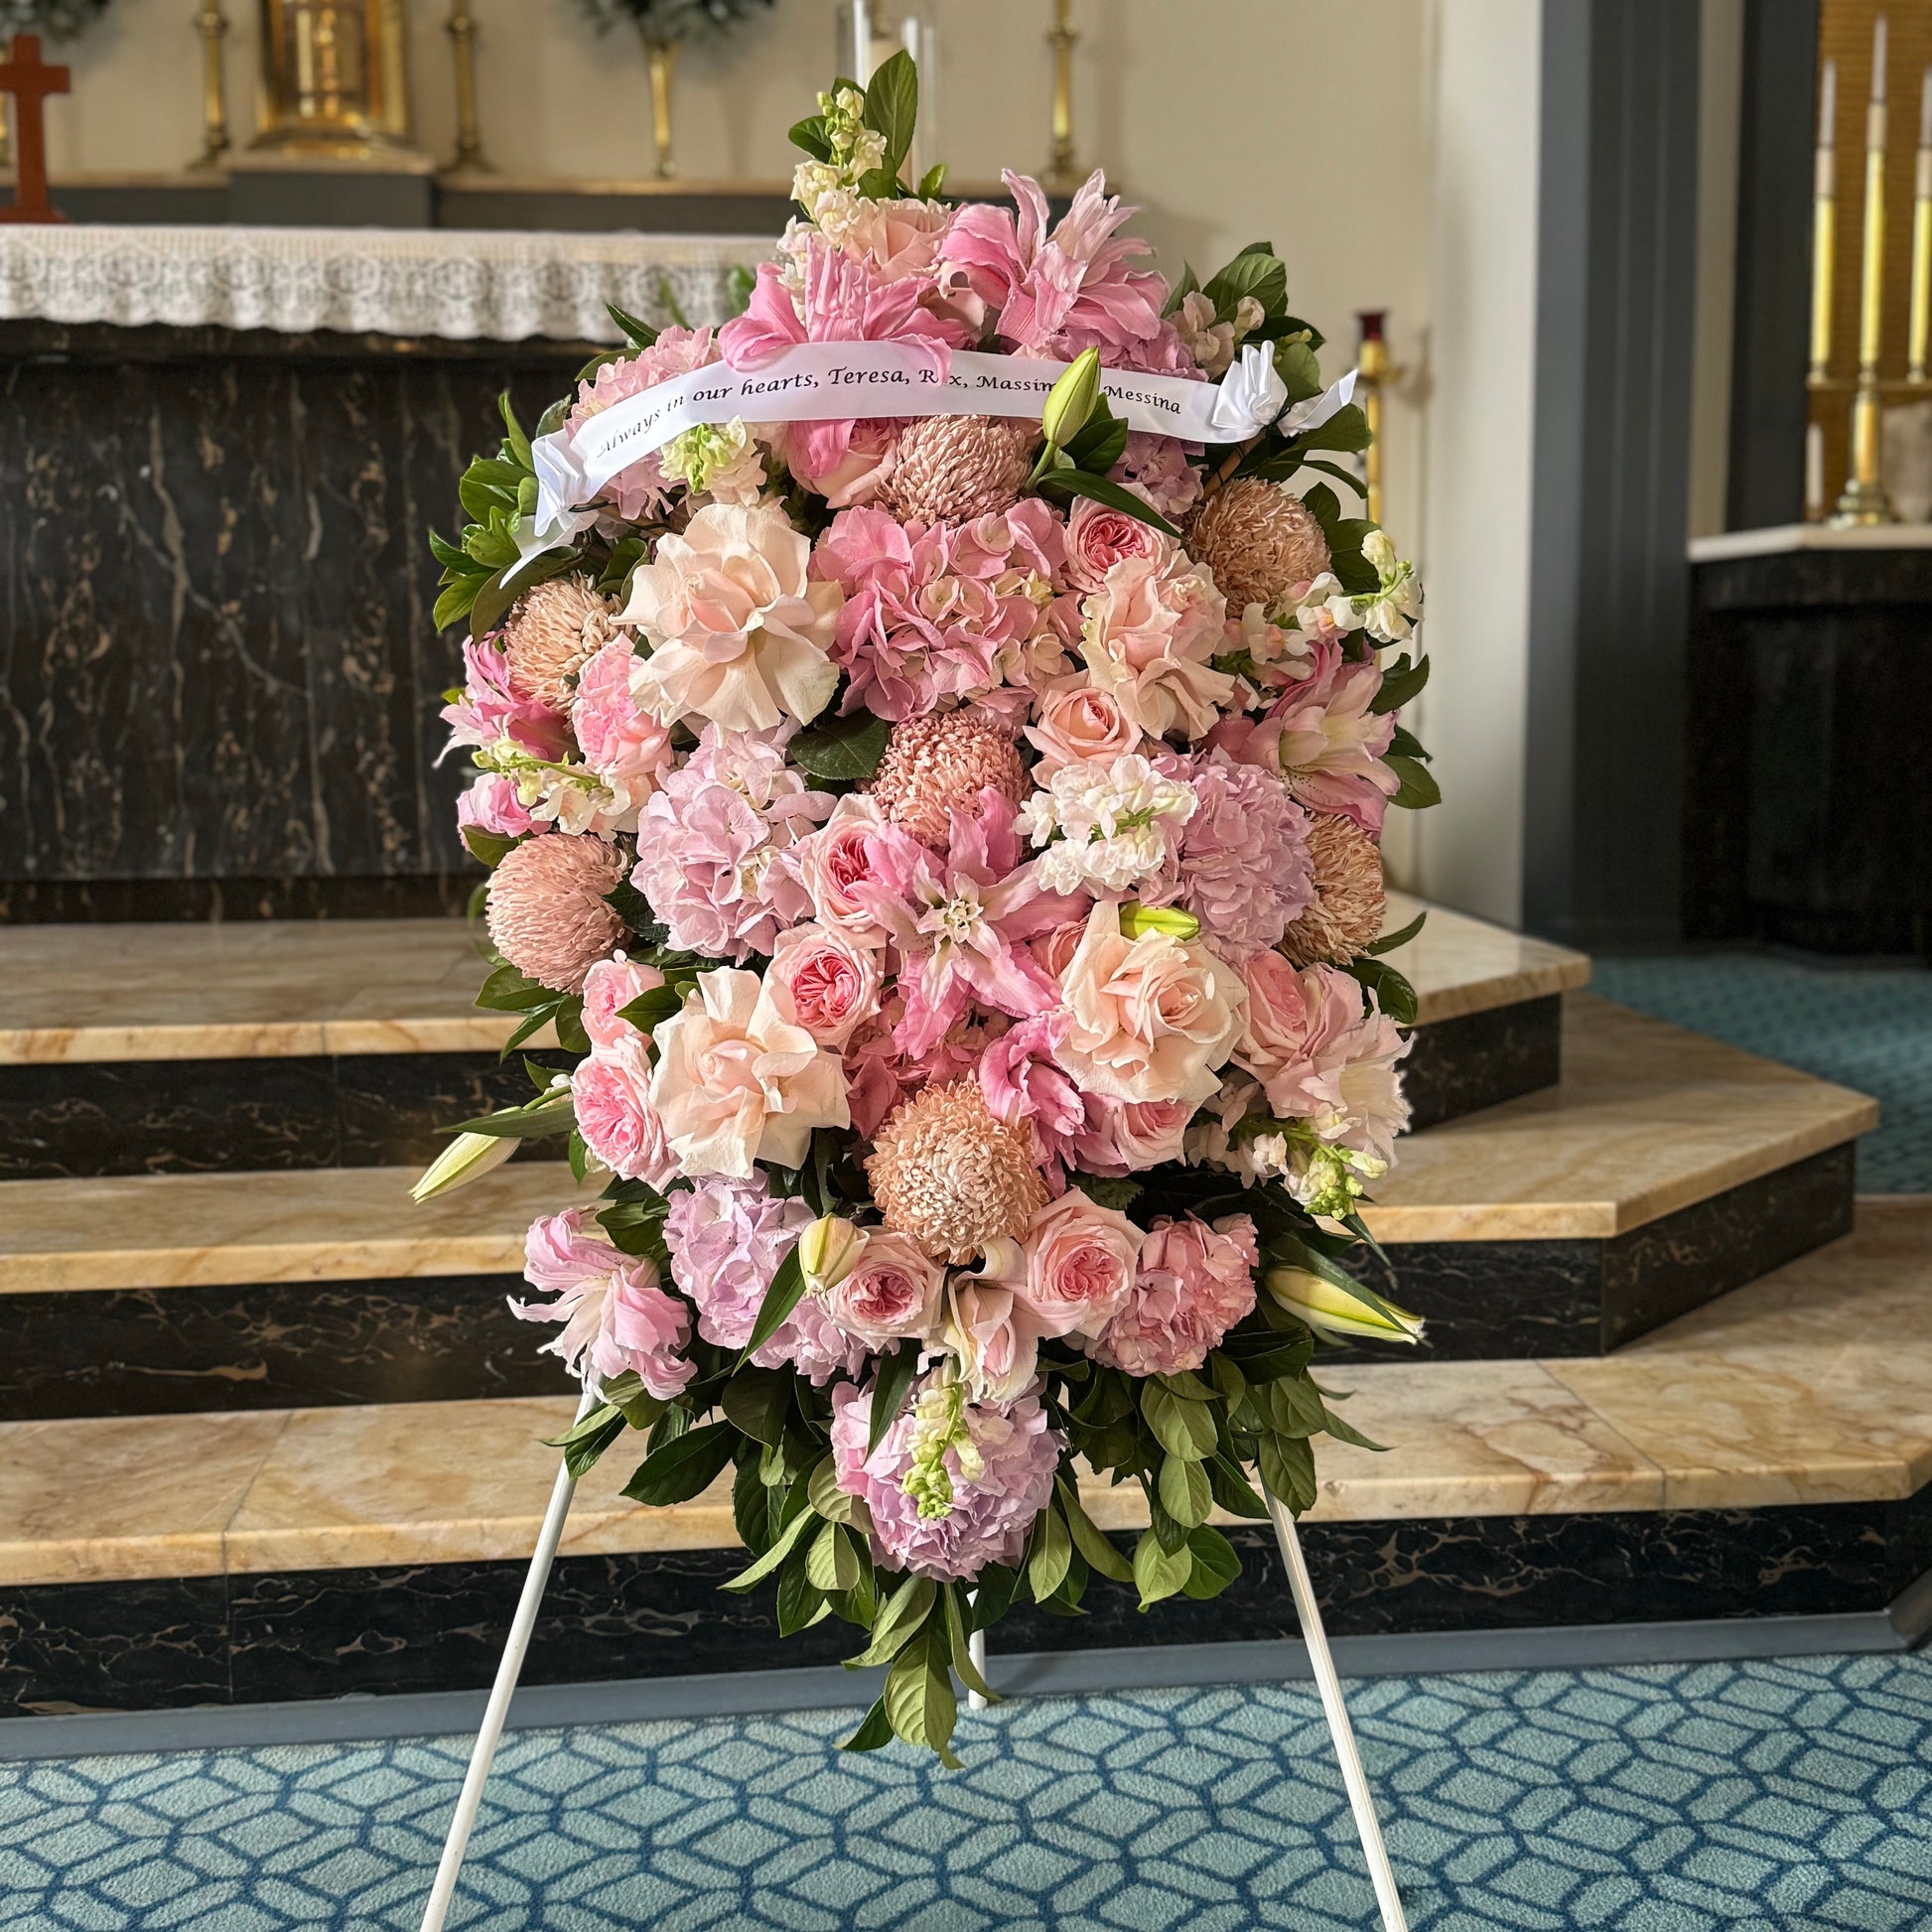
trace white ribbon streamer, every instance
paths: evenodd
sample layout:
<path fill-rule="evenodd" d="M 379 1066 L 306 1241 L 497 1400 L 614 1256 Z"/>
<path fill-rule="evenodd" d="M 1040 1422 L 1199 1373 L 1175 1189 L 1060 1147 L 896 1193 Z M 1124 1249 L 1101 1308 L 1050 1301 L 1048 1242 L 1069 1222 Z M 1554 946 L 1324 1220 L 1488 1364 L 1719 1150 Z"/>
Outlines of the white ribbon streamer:
<path fill-rule="evenodd" d="M 693 427 L 737 421 L 773 422 L 978 414 L 1035 418 L 1067 363 L 974 351 L 953 351 L 943 372 L 930 351 L 893 343 L 828 343 L 795 345 L 756 369 L 736 370 L 720 362 L 668 379 L 578 424 L 532 440 L 532 459 L 538 482 L 537 511 L 518 536 L 523 559 L 571 539 L 595 518 L 581 509 L 620 472 Z M 1115 414 L 1136 430 L 1209 444 L 1242 442 L 1281 418 L 1287 392 L 1267 345 L 1246 345 L 1219 384 L 1103 368 L 1101 388 Z M 1285 432 L 1315 427 L 1348 403 L 1356 379 L 1353 370 L 1324 394 L 1301 403 L 1281 421 Z"/>

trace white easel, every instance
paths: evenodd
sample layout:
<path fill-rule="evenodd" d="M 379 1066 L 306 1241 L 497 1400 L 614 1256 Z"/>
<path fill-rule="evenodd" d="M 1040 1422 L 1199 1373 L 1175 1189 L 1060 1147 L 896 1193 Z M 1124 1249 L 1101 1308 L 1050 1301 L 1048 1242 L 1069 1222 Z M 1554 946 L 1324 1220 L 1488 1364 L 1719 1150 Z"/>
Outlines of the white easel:
<path fill-rule="evenodd" d="M 449 1831 L 422 1923 L 422 1932 L 442 1932 L 532 1632 L 548 1577 L 574 1493 L 575 1479 L 560 1467 Z M 1293 1517 L 1276 1497 L 1264 1491 L 1382 1920 L 1383 1932 L 1409 1931 Z M 975 1666 L 984 1670 L 984 1634 L 976 1632 L 970 1640 Z M 578 1419 L 587 1415 L 597 1399 L 587 1391 Z M 985 1702 L 973 1694 L 969 1707 L 982 1709 Z"/>

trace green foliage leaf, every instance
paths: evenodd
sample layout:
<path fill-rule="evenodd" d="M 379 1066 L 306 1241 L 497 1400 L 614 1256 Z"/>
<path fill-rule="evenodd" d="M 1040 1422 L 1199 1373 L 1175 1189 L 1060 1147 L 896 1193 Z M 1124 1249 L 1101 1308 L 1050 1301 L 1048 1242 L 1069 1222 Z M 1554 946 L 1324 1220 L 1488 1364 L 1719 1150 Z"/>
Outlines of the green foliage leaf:
<path fill-rule="evenodd" d="M 1267 1514 L 1265 1501 L 1248 1481 L 1244 1472 L 1227 1454 L 1218 1452 L 1204 1463 L 1215 1505 L 1232 1514 L 1259 1519 Z"/>
<path fill-rule="evenodd" d="M 1086 496 L 1144 522 L 1168 535 L 1179 539 L 1180 532 L 1152 508 L 1143 497 L 1108 479 L 1069 469 L 1053 471 L 1041 479 L 1037 486 L 1041 494 L 1062 494 Z"/>
<path fill-rule="evenodd" d="M 1359 404 L 1351 402 L 1344 405 L 1324 421 L 1298 433 L 1293 440 L 1295 448 L 1304 456 L 1311 452 L 1323 451 L 1354 454 L 1366 451 L 1372 439 L 1365 413 Z"/>
<path fill-rule="evenodd" d="M 1068 1174 L 1069 1180 L 1100 1205 L 1125 1212 L 1145 1190 L 1142 1182 L 1130 1176 L 1097 1176 L 1074 1171 Z"/>
<path fill-rule="evenodd" d="M 1141 1394 L 1142 1413 L 1167 1453 L 1184 1460 L 1199 1461 L 1217 1447 L 1212 1411 L 1202 1403 L 1184 1400 L 1158 1382 L 1144 1384 Z"/>
<path fill-rule="evenodd" d="M 883 1700 L 894 1730 L 903 1740 L 931 1748 L 948 1768 L 960 1768 L 949 1746 L 956 1720 L 956 1699 L 951 1685 L 949 1644 L 941 1623 L 935 1620 L 893 1661 Z"/>
<path fill-rule="evenodd" d="M 1108 1539 L 1086 1513 L 1075 1484 L 1062 1477 L 1056 1485 L 1072 1542 L 1091 1569 L 1115 1582 L 1132 1581 L 1132 1564 Z"/>
<path fill-rule="evenodd" d="M 1322 1431 L 1334 1440 L 1374 1451 L 1385 1452 L 1386 1447 L 1363 1434 L 1342 1418 L 1324 1406 L 1321 1425 Z"/>
<path fill-rule="evenodd" d="M 512 570 L 505 581 L 495 572 L 478 588 L 469 611 L 473 634 L 482 635 L 497 628 L 515 601 L 529 588 L 569 571 L 577 561 L 577 552 L 570 548 L 554 548 L 537 554 Z M 515 553 L 512 545 L 508 561 L 513 561 Z"/>
<path fill-rule="evenodd" d="M 1287 387 L 1289 407 L 1322 394 L 1323 386 L 1314 349 L 1306 341 L 1284 340 L 1277 343 L 1274 351 L 1274 362 Z"/>
<path fill-rule="evenodd" d="M 807 1575 L 807 1558 L 804 1550 L 794 1549 L 780 1570 L 775 1599 L 776 1616 L 780 1637 L 787 1637 L 821 1620 L 830 1611 L 824 1593 Z"/>
<path fill-rule="evenodd" d="M 943 190 L 947 173 L 947 164 L 937 163 L 927 170 L 917 185 L 916 194 L 920 199 L 931 199 L 940 195 Z"/>
<path fill-rule="evenodd" d="M 826 1593 L 842 1593 L 857 1587 L 861 1572 L 861 1564 L 850 1533 L 839 1525 L 827 1523 L 810 1545 L 805 1562 L 805 1576 L 813 1587 Z"/>
<path fill-rule="evenodd" d="M 650 1034 L 663 1021 L 682 1011 L 684 1004 L 684 994 L 674 986 L 668 984 L 645 991 L 620 1011 L 619 1017 L 645 1034 Z"/>
<path fill-rule="evenodd" d="M 1271 1434 L 1260 1438 L 1257 1457 L 1264 1486 L 1298 1516 L 1313 1505 L 1316 1493 L 1312 1452 L 1307 1440 L 1282 1438 Z"/>
<path fill-rule="evenodd" d="M 1414 1027 L 1418 1019 L 1418 999 L 1411 982 L 1394 967 L 1379 959 L 1363 956 L 1349 962 L 1347 969 L 1368 991 L 1374 994 L 1382 1011 L 1402 1027 Z"/>
<path fill-rule="evenodd" d="M 1238 302 L 1244 297 L 1251 297 L 1260 303 L 1266 316 L 1285 313 L 1287 298 L 1286 269 L 1268 242 L 1252 243 L 1207 282 L 1202 292 L 1215 304 L 1216 321 L 1232 321 Z"/>
<path fill-rule="evenodd" d="M 1405 809 L 1425 809 L 1441 802 L 1442 794 L 1437 780 L 1424 764 L 1413 756 L 1390 754 L 1383 760 L 1399 778 L 1399 788 L 1390 801 L 1393 806 Z"/>
<path fill-rule="evenodd" d="M 777 1536 L 756 1561 L 724 1584 L 721 1587 L 736 1592 L 745 1592 L 780 1568 L 802 1541 L 808 1529 L 820 1520 L 808 1507 L 802 1507 L 784 1525 Z M 720 1429 L 727 1429 L 728 1425 L 712 1425 Z"/>
<path fill-rule="evenodd" d="M 508 391 L 504 390 L 498 394 L 497 406 L 505 427 L 506 439 L 512 461 L 523 471 L 531 470 L 531 454 L 529 438 L 523 430 L 510 401 Z"/>
<path fill-rule="evenodd" d="M 916 1376 L 919 1350 L 915 1343 L 902 1343 L 890 1353 L 880 1356 L 871 1400 L 868 1454 L 877 1449 L 885 1434 L 903 1408 L 912 1383 Z"/>
<path fill-rule="evenodd" d="M 691 1499 L 704 1491 L 730 1462 L 739 1435 L 729 1423 L 715 1423 L 687 1431 L 653 1449 L 622 1489 L 622 1495 L 647 1506 L 665 1506 Z"/>
<path fill-rule="evenodd" d="M 803 1293 L 805 1283 L 795 1243 L 780 1264 L 765 1294 L 742 1358 L 747 1360 L 767 1342 L 792 1311 Z"/>
<path fill-rule="evenodd" d="M 942 1590 L 951 1665 L 968 1688 L 992 1703 L 1002 1702 L 972 1660 L 967 1623 L 961 1600 L 965 1593 L 964 1586 L 945 1586 Z"/>
<path fill-rule="evenodd" d="M 606 303 L 607 311 L 613 322 L 623 334 L 632 347 L 638 349 L 650 347 L 657 342 L 659 332 L 655 328 L 623 310 L 614 303 Z"/>
<path fill-rule="evenodd" d="M 830 164 L 833 157 L 825 116 L 820 114 L 807 117 L 793 124 L 788 131 L 788 141 L 820 164 Z"/>
<path fill-rule="evenodd" d="M 1133 1559 L 1133 1580 L 1140 1595 L 1140 1607 L 1144 1612 L 1156 1602 L 1176 1594 L 1185 1587 L 1193 1567 L 1192 1552 L 1184 1541 L 1173 1551 L 1165 1550 L 1154 1531 L 1143 1532 L 1137 1543 Z"/>
<path fill-rule="evenodd" d="M 623 1413 L 613 1404 L 605 1403 L 594 1409 L 560 1438 L 545 1439 L 547 1446 L 561 1449 L 566 1468 L 573 1479 L 580 1478 L 623 1432 L 626 1425 Z"/>
<path fill-rule="evenodd" d="M 1305 1375 L 1282 1378 L 1268 1385 L 1266 1393 L 1267 1410 L 1275 1432 L 1282 1437 L 1306 1438 L 1319 1432 L 1323 1426 L 1323 1406 L 1311 1382 Z"/>
<path fill-rule="evenodd" d="M 493 869 L 521 840 L 489 833 L 475 825 L 462 827 L 462 840 L 472 855 L 487 868 Z"/>
<path fill-rule="evenodd" d="M 885 150 L 883 169 L 895 182 L 912 143 L 918 104 L 917 69 L 909 53 L 900 50 L 877 68 L 865 92 L 864 123 L 884 136 Z"/>
<path fill-rule="evenodd" d="M 1405 655 L 1384 670 L 1381 684 L 1370 705 L 1371 714 L 1384 714 L 1397 710 L 1409 703 L 1426 687 L 1430 673 L 1430 661 L 1426 654 L 1414 663 Z"/>
<path fill-rule="evenodd" d="M 738 1369 L 722 1391 L 722 1406 L 728 1419 L 747 1436 L 762 1444 L 774 1446 L 780 1442 L 790 1405 L 792 1375 L 786 1371 L 749 1366 Z"/>
<path fill-rule="evenodd" d="M 1044 1601 L 1059 1589 L 1067 1575 L 1072 1556 L 1073 1545 L 1066 1522 L 1050 1502 L 1036 1517 L 1030 1542 L 1027 1564 L 1028 1583 L 1035 1601 Z"/>
<path fill-rule="evenodd" d="M 1158 1479 L 1159 1492 L 1164 1507 L 1178 1522 L 1189 1528 L 1204 1524 L 1211 1507 L 1210 1477 L 1202 1462 L 1169 1454 L 1163 1458 Z"/>
<path fill-rule="evenodd" d="M 470 1120 L 443 1131 L 452 1134 L 473 1133 L 493 1138 L 541 1138 L 571 1131 L 575 1124 L 574 1102 L 568 1089 L 559 1091 L 558 1096 Z"/>
<path fill-rule="evenodd" d="M 887 721 L 863 712 L 844 717 L 825 718 L 795 736 L 786 748 L 793 761 L 810 776 L 831 781 L 859 783 L 874 775 L 889 741 L 892 728 Z"/>
<path fill-rule="evenodd" d="M 889 1663 L 924 1624 L 936 1596 L 937 1585 L 929 1578 L 907 1577 L 888 1599 L 873 1626 L 872 1641 L 865 1652 L 848 1662 L 848 1668 L 862 1668 Z"/>
<path fill-rule="evenodd" d="M 808 1498 L 813 1509 L 826 1521 L 866 1529 L 870 1528 L 870 1513 L 863 1499 L 850 1494 L 838 1486 L 836 1458 L 827 1453 L 813 1466 L 808 1483 Z"/>
<path fill-rule="evenodd" d="M 1188 1547 L 1192 1562 L 1189 1578 L 1183 1587 L 1185 1594 L 1192 1599 L 1206 1600 L 1223 1592 L 1240 1575 L 1240 1560 L 1226 1537 L 1210 1526 L 1203 1526 L 1190 1531 Z"/>
<path fill-rule="evenodd" d="M 894 1733 L 883 1696 L 873 1704 L 864 1720 L 854 1732 L 840 1742 L 839 1748 L 846 1751 L 865 1752 L 883 1748 L 892 1741 Z"/>
<path fill-rule="evenodd" d="M 1427 921 L 1428 913 L 1426 908 L 1412 920 L 1397 930 L 1385 934 L 1364 949 L 1367 955 L 1382 956 L 1398 949 L 1419 935 Z"/>

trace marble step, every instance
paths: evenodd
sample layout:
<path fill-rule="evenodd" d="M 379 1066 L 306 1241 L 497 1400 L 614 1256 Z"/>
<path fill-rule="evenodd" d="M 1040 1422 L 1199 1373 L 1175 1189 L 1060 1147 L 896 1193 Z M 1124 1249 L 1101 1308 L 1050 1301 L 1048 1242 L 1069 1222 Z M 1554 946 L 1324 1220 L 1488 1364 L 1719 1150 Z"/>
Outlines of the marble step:
<path fill-rule="evenodd" d="M 458 920 L 419 919 L 0 929 L 0 977 L 11 993 L 0 1033 L 0 1179 L 404 1165 L 433 1158 L 439 1127 L 526 1096 L 522 1067 L 497 1059 L 515 1018 L 473 1006 L 485 969 L 474 931 Z M 1558 1062 L 1558 995 L 1588 977 L 1585 958 L 1437 907 L 1421 935 L 1392 957 L 1417 984 L 1423 1024 L 1410 1063 L 1410 1087 L 1419 1125 L 1452 1117 L 1554 1081 Z M 1394 930 L 1422 908 L 1398 895 L 1390 912 Z"/>
<path fill-rule="evenodd" d="M 461 1193 L 421 1208 L 407 1198 L 408 1170 L 374 1169 L 0 1182 L 0 1415 L 49 1417 L 462 1399 L 544 1388 L 535 1332 L 509 1315 L 527 1221 L 581 1193 L 562 1164 L 515 1163 Z M 1413 1136 L 1367 1216 L 1389 1265 L 1363 1255 L 1364 1273 L 1431 1323 L 1421 1355 L 1430 1361 L 1598 1354 L 1846 1231 L 1852 1211 L 1852 1142 L 1876 1116 L 1865 1098 L 1584 996 L 1574 996 L 1564 1084 Z"/>
<path fill-rule="evenodd" d="M 1390 1362 L 1330 1369 L 1355 1424 L 1390 1447 L 1383 1455 L 1324 1442 L 1317 1454 L 1321 1493 L 1303 1537 L 1335 1633 L 1882 1611 L 1932 1563 L 1932 1201 L 1863 1202 L 1853 1234 L 1603 1361 Z M 487 1682 L 555 1469 L 543 1445 L 573 1410 L 562 1381 L 546 1398 L 0 1425 L 0 1710 L 132 1708 L 469 1687 Z M 823 1627 L 780 1644 L 766 1591 L 743 1601 L 714 1587 L 741 1563 L 723 1485 L 674 1510 L 642 1510 L 621 1496 L 636 1447 L 610 1454 L 581 1484 L 532 1653 L 528 1681 L 555 1682 L 828 1661 L 853 1649 L 849 1632 Z M 1245 1580 L 1220 1600 L 1136 1614 L 1131 1594 L 1096 1583 L 1081 1621 L 1018 1615 L 1002 1627 L 995 1651 L 1293 1635 L 1287 1595 L 1264 1534 L 1242 1527 Z M 1095 1519 L 1125 1543 L 1143 1522 L 1133 1492 L 1084 1484 Z"/>

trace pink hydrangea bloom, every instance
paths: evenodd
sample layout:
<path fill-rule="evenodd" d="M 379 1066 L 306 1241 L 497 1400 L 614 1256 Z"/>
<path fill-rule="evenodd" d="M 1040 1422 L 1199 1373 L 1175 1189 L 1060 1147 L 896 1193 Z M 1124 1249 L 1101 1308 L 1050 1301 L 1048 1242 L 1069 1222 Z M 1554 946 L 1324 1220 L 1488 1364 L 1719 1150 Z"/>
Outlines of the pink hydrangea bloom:
<path fill-rule="evenodd" d="M 1200 475 L 1189 459 L 1201 455 L 1201 446 L 1147 432 L 1131 432 L 1110 478 L 1142 495 L 1157 512 L 1172 522 L 1180 519 L 1194 504 L 1203 492 Z"/>
<path fill-rule="evenodd" d="M 1314 891 L 1305 815 L 1282 782 L 1260 767 L 1240 764 L 1223 752 L 1211 752 L 1198 757 L 1165 755 L 1155 759 L 1158 770 L 1188 782 L 1198 800 L 1160 876 L 1139 888 L 1141 902 L 1155 906 L 1176 905 L 1200 918 L 1204 937 L 1228 960 L 1237 964 L 1254 951 L 1278 945 L 1289 923 L 1312 902 Z"/>
<path fill-rule="evenodd" d="M 1143 1238 L 1133 1289 L 1127 1303 L 1089 1352 L 1096 1360 L 1140 1377 L 1198 1369 L 1226 1332 L 1255 1307 L 1254 1272 L 1260 1263 L 1255 1225 L 1247 1215 L 1232 1215 L 1209 1226 L 1192 1217 L 1177 1221 L 1158 1217 Z"/>
<path fill-rule="evenodd" d="M 668 730 L 637 704 L 631 693 L 631 672 L 636 659 L 630 638 L 619 635 L 599 649 L 580 671 L 571 717 L 584 764 L 609 786 L 621 789 L 633 804 L 661 784 L 674 762 Z"/>
<path fill-rule="evenodd" d="M 1223 719 L 1209 738 L 1239 760 L 1279 770 L 1292 794 L 1311 812 L 1345 815 L 1373 837 L 1380 834 L 1388 800 L 1399 788 L 1399 777 L 1382 759 L 1393 741 L 1395 714 L 1370 710 L 1383 678 L 1373 658 L 1350 661 L 1333 638 L 1318 635 L 1311 646 L 1310 674 L 1287 686 L 1259 722 L 1237 714 Z"/>
<path fill-rule="evenodd" d="M 774 861 L 831 814 L 832 795 L 807 789 L 804 777 L 786 763 L 783 748 L 788 732 L 725 733 L 708 724 L 687 763 L 671 772 L 638 817 L 637 858 L 630 880 L 669 930 L 671 946 L 734 962 L 772 949 L 780 929 L 811 916 L 811 897 L 791 867 Z"/>
<path fill-rule="evenodd" d="M 593 377 L 580 383 L 578 397 L 567 419 L 571 429 L 617 403 L 674 377 L 719 359 L 719 347 L 709 327 L 695 331 L 668 325 L 649 347 L 600 366 Z M 653 452 L 627 467 L 604 486 L 604 495 L 615 502 L 619 515 L 628 522 L 654 521 L 668 506 L 674 486 L 662 473 L 658 452 Z"/>
<path fill-rule="evenodd" d="M 772 1198 L 765 1175 L 759 1171 L 748 1179 L 711 1174 L 672 1194 L 664 1228 L 675 1283 L 698 1309 L 698 1334 L 720 1347 L 742 1348 L 750 1338 L 762 1301 L 780 1264 L 815 1217 L 801 1198 Z M 840 1332 L 817 1301 L 803 1297 L 782 1325 L 752 1358 L 758 1367 L 793 1367 L 820 1386 L 837 1373 L 856 1374 L 865 1357 L 864 1345 Z"/>
<path fill-rule="evenodd" d="M 499 773 L 481 773 L 458 799 L 458 829 L 473 827 L 483 833 L 505 838 L 515 838 L 548 831 L 551 826 L 534 818 L 521 802 L 514 779 Z"/>
<path fill-rule="evenodd" d="M 988 1563 L 1018 1566 L 1033 1522 L 1049 1498 L 1064 1439 L 1050 1429 L 1036 1396 L 1029 1391 L 1008 1405 L 965 1405 L 962 1421 L 980 1464 L 970 1481 L 960 1467 L 956 1449 L 947 1449 L 943 1460 L 952 1488 L 951 1508 L 943 1516 L 925 1517 L 901 1485 L 912 1464 L 918 1396 L 929 1383 L 915 1388 L 913 1401 L 888 1429 L 877 1449 L 867 1456 L 872 1392 L 847 1383 L 834 1389 L 831 1440 L 839 1488 L 865 1501 L 872 1519 L 874 1556 L 884 1568 L 944 1580 L 972 1581 Z"/>
<path fill-rule="evenodd" d="M 1044 582 L 1064 557 L 1057 524 L 1045 505 L 1032 501 L 961 526 L 901 524 L 882 510 L 861 507 L 842 511 L 817 542 L 810 575 L 837 584 L 845 596 L 830 655 L 849 674 L 842 712 L 868 711 L 895 721 L 923 715 L 947 699 L 966 699 L 993 691 L 1014 671 L 1022 683 L 1059 656 L 1062 646 L 1047 614 L 1029 592 L 1030 582 Z"/>
<path fill-rule="evenodd" d="M 683 1390 L 696 1368 L 677 1353 L 689 1338 L 689 1313 L 683 1304 L 659 1288 L 656 1265 L 647 1258 L 628 1256 L 585 1225 L 590 1209 L 575 1207 L 533 1222 L 526 1237 L 526 1279 L 540 1292 L 557 1298 L 548 1304 L 509 1303 L 513 1313 L 526 1320 L 563 1322 L 562 1331 L 543 1348 L 562 1357 L 575 1372 L 586 1373 L 585 1363 L 605 1380 L 634 1371 L 652 1396 L 667 1400 Z"/>
<path fill-rule="evenodd" d="M 459 747 L 492 748 L 507 737 L 522 751 L 540 759 L 559 759 L 569 756 L 569 729 L 563 715 L 532 699 L 518 696 L 510 687 L 507 655 L 492 638 L 471 638 L 464 641 L 465 684 L 462 696 L 442 708 L 440 715 L 453 732 L 442 758 Z"/>
<path fill-rule="evenodd" d="M 1133 345 L 1159 339 L 1168 286 L 1157 272 L 1132 270 L 1127 264 L 1152 252 L 1147 242 L 1114 233 L 1135 211 L 1106 196 L 1103 176 L 1097 171 L 1075 194 L 1067 214 L 1048 231 L 1049 209 L 1038 183 L 1006 170 L 1002 178 L 1019 213 L 988 204 L 969 205 L 957 213 L 941 250 L 941 287 L 961 286 L 999 315 L 995 333 L 1003 342 L 1036 353 L 1070 359 L 1088 346 L 1098 347 L 1104 360 L 1120 362 Z"/>
<path fill-rule="evenodd" d="M 1041 890 L 1033 864 L 1025 864 L 1013 802 L 987 786 L 973 815 L 953 811 L 949 850 L 939 855 L 892 825 L 868 836 L 873 877 L 855 889 L 900 954 L 898 989 L 906 1012 L 893 1038 L 899 1051 L 920 1057 L 938 1043 L 971 1002 L 1022 1019 L 1059 1005 L 1061 991 L 1027 950 L 1026 942 L 1078 914 L 1082 900 Z"/>
<path fill-rule="evenodd" d="M 649 1096 L 651 1067 L 643 1035 L 629 1033 L 610 1042 L 597 1044 L 571 1075 L 576 1126 L 592 1155 L 621 1177 L 642 1180 L 662 1191 L 681 1172 L 668 1146 L 664 1126 Z"/>

